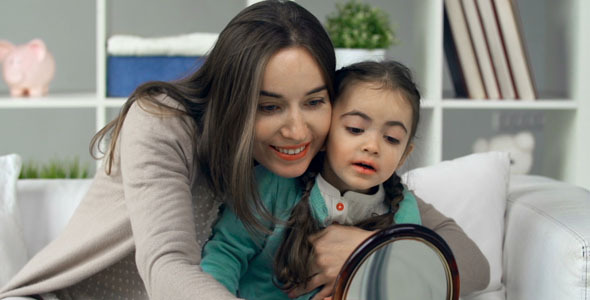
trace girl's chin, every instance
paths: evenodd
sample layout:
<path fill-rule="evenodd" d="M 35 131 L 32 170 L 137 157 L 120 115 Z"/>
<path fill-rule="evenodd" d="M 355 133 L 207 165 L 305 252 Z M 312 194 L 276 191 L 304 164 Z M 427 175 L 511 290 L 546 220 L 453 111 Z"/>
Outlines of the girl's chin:
<path fill-rule="evenodd" d="M 351 191 L 353 191 L 366 194 L 371 192 L 375 187 L 379 185 L 379 183 L 371 182 L 359 182 L 359 180 L 343 180 L 340 184 L 346 187 L 342 190 Z"/>

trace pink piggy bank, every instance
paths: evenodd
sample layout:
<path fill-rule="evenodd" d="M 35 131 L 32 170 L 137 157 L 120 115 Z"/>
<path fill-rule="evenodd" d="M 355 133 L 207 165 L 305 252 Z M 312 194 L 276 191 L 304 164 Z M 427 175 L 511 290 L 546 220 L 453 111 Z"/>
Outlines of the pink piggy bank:
<path fill-rule="evenodd" d="M 49 83 L 53 78 L 55 71 L 55 62 L 52 56 L 48 51 L 43 41 L 39 39 L 35 39 L 26 44 L 16 46 L 7 41 L 0 40 L 0 60 L 3 64 L 3 77 L 10 89 L 12 96 L 19 97 L 28 96 L 37 97 L 47 95 L 49 88 Z"/>

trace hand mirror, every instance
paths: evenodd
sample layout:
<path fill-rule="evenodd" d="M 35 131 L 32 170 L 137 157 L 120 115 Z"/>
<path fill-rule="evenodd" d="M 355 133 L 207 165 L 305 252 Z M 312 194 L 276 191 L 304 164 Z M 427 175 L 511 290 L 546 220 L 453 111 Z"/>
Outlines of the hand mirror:
<path fill-rule="evenodd" d="M 359 245 L 345 263 L 336 281 L 333 297 L 334 300 L 417 300 L 457 300 L 459 296 L 459 279 L 457 266 L 451 251 L 447 244 L 438 234 L 423 226 L 411 224 L 399 224 L 377 232 Z"/>

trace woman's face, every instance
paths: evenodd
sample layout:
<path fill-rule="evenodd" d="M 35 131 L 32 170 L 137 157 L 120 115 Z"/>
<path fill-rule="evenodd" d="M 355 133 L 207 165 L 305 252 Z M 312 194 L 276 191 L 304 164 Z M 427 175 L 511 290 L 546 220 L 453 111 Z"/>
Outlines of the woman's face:
<path fill-rule="evenodd" d="M 322 147 L 330 126 L 331 116 L 331 106 L 326 84 L 323 78 L 321 70 L 313 57 L 306 49 L 299 47 L 290 47 L 277 52 L 269 59 L 264 74 L 259 98 L 255 124 L 255 137 L 253 153 L 255 160 L 277 175 L 289 178 L 299 176 L 304 173 L 313 158 Z"/>

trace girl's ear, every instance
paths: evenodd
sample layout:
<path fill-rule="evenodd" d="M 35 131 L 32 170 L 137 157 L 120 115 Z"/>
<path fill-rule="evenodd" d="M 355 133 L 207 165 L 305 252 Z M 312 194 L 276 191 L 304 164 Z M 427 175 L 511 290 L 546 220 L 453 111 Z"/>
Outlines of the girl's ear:
<path fill-rule="evenodd" d="M 399 162 L 397 167 L 398 169 L 403 166 L 407 158 L 411 153 L 414 149 L 414 145 L 413 143 L 409 143 L 407 146 L 405 151 Z"/>

